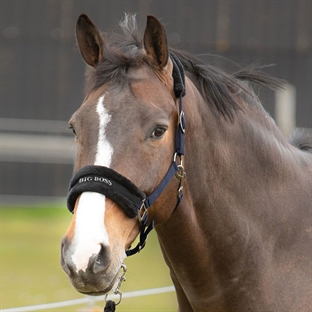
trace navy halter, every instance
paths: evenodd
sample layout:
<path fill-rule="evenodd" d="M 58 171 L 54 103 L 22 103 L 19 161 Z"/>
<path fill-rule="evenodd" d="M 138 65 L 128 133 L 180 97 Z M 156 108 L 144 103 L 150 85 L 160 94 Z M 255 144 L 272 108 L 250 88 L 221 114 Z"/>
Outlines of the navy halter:
<path fill-rule="evenodd" d="M 125 251 L 128 257 L 140 251 L 145 245 L 148 234 L 154 228 L 154 220 L 146 227 L 148 222 L 147 211 L 155 202 L 168 185 L 175 175 L 180 181 L 178 192 L 178 198 L 174 210 L 177 208 L 183 197 L 183 181 L 185 177 L 185 172 L 181 162 L 178 166 L 176 161 L 177 155 L 180 159 L 184 153 L 184 136 L 186 125 L 184 114 L 182 107 L 182 98 L 185 94 L 185 78 L 183 66 L 178 58 L 174 55 L 170 53 L 170 57 L 173 64 L 173 70 L 172 74 L 174 82 L 174 89 L 175 95 L 179 100 L 179 124 L 176 137 L 176 146 L 172 164 L 161 182 L 158 186 L 151 194 L 147 196 L 128 179 L 112 169 L 102 166 L 88 166 L 84 167 L 77 172 L 72 179 L 69 186 L 69 191 L 67 199 L 67 206 L 70 212 L 73 213 L 76 200 L 81 193 L 86 192 L 97 192 L 106 196 L 115 202 L 125 213 L 130 218 L 140 217 L 141 221 L 140 240 L 136 247 Z"/>

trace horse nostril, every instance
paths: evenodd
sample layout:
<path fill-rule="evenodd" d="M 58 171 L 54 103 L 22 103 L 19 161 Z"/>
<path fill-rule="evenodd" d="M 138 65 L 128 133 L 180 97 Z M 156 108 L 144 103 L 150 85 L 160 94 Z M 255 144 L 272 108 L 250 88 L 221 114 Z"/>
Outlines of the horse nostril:
<path fill-rule="evenodd" d="M 98 273 L 104 271 L 109 267 L 111 260 L 111 252 L 109 246 L 105 246 L 101 244 L 101 248 L 99 253 L 98 254 L 95 258 L 93 269 L 94 273 Z"/>

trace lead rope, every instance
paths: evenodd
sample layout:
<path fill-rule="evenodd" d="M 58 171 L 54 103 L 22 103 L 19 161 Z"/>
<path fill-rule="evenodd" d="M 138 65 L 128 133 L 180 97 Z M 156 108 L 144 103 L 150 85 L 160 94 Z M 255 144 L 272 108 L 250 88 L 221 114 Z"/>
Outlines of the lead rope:
<path fill-rule="evenodd" d="M 106 306 L 105 304 L 104 312 L 114 312 L 116 309 L 116 303 L 113 301 L 109 300 L 107 301 L 106 302 Z"/>

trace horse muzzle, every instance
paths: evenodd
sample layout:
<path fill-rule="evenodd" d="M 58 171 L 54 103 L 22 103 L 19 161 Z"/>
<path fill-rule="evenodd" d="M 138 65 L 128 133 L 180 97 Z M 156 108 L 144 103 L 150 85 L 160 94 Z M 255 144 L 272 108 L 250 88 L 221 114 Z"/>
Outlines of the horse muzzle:
<path fill-rule="evenodd" d="M 89 295 L 101 295 L 107 293 L 112 289 L 116 282 L 121 265 L 123 261 L 122 257 L 119 262 L 114 256 L 115 261 L 112 260 L 112 253 L 109 246 L 104 246 L 103 244 L 99 244 L 99 252 L 91 254 L 88 258 L 85 267 L 81 268 L 77 268 L 78 259 L 75 259 L 75 255 L 72 250 L 73 250 L 68 243 L 68 239 L 64 237 L 61 244 L 61 266 L 68 276 L 72 284 L 78 292 Z"/>

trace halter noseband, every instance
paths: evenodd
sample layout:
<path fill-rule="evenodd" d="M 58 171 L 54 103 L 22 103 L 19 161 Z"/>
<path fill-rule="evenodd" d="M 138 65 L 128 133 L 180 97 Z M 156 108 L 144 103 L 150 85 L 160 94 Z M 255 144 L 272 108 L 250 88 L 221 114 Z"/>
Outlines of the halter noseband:
<path fill-rule="evenodd" d="M 146 240 L 149 233 L 154 228 L 154 220 L 150 224 L 146 229 L 148 219 L 146 211 L 151 207 L 170 182 L 174 175 L 180 180 L 177 203 L 174 210 L 177 208 L 183 197 L 183 181 L 185 177 L 184 168 L 181 163 L 179 166 L 176 161 L 177 155 L 181 160 L 181 156 L 184 155 L 184 136 L 186 125 L 184 114 L 182 107 L 182 98 L 185 94 L 185 78 L 183 66 L 178 58 L 174 55 L 170 53 L 170 57 L 173 64 L 173 70 L 172 74 L 174 82 L 174 89 L 175 95 L 179 100 L 179 124 L 176 137 L 176 147 L 172 163 L 163 179 L 156 189 L 148 196 L 143 192 L 128 179 L 112 169 L 102 166 L 97 166 L 93 165 L 84 167 L 76 173 L 70 182 L 67 200 L 67 206 L 70 212 L 73 213 L 76 200 L 81 193 L 86 192 L 97 192 L 106 196 L 115 202 L 125 213 L 129 218 L 133 218 L 139 215 L 141 219 L 140 239 L 138 245 L 134 248 L 126 251 L 126 255 L 130 256 L 140 251 L 145 245 Z"/>

